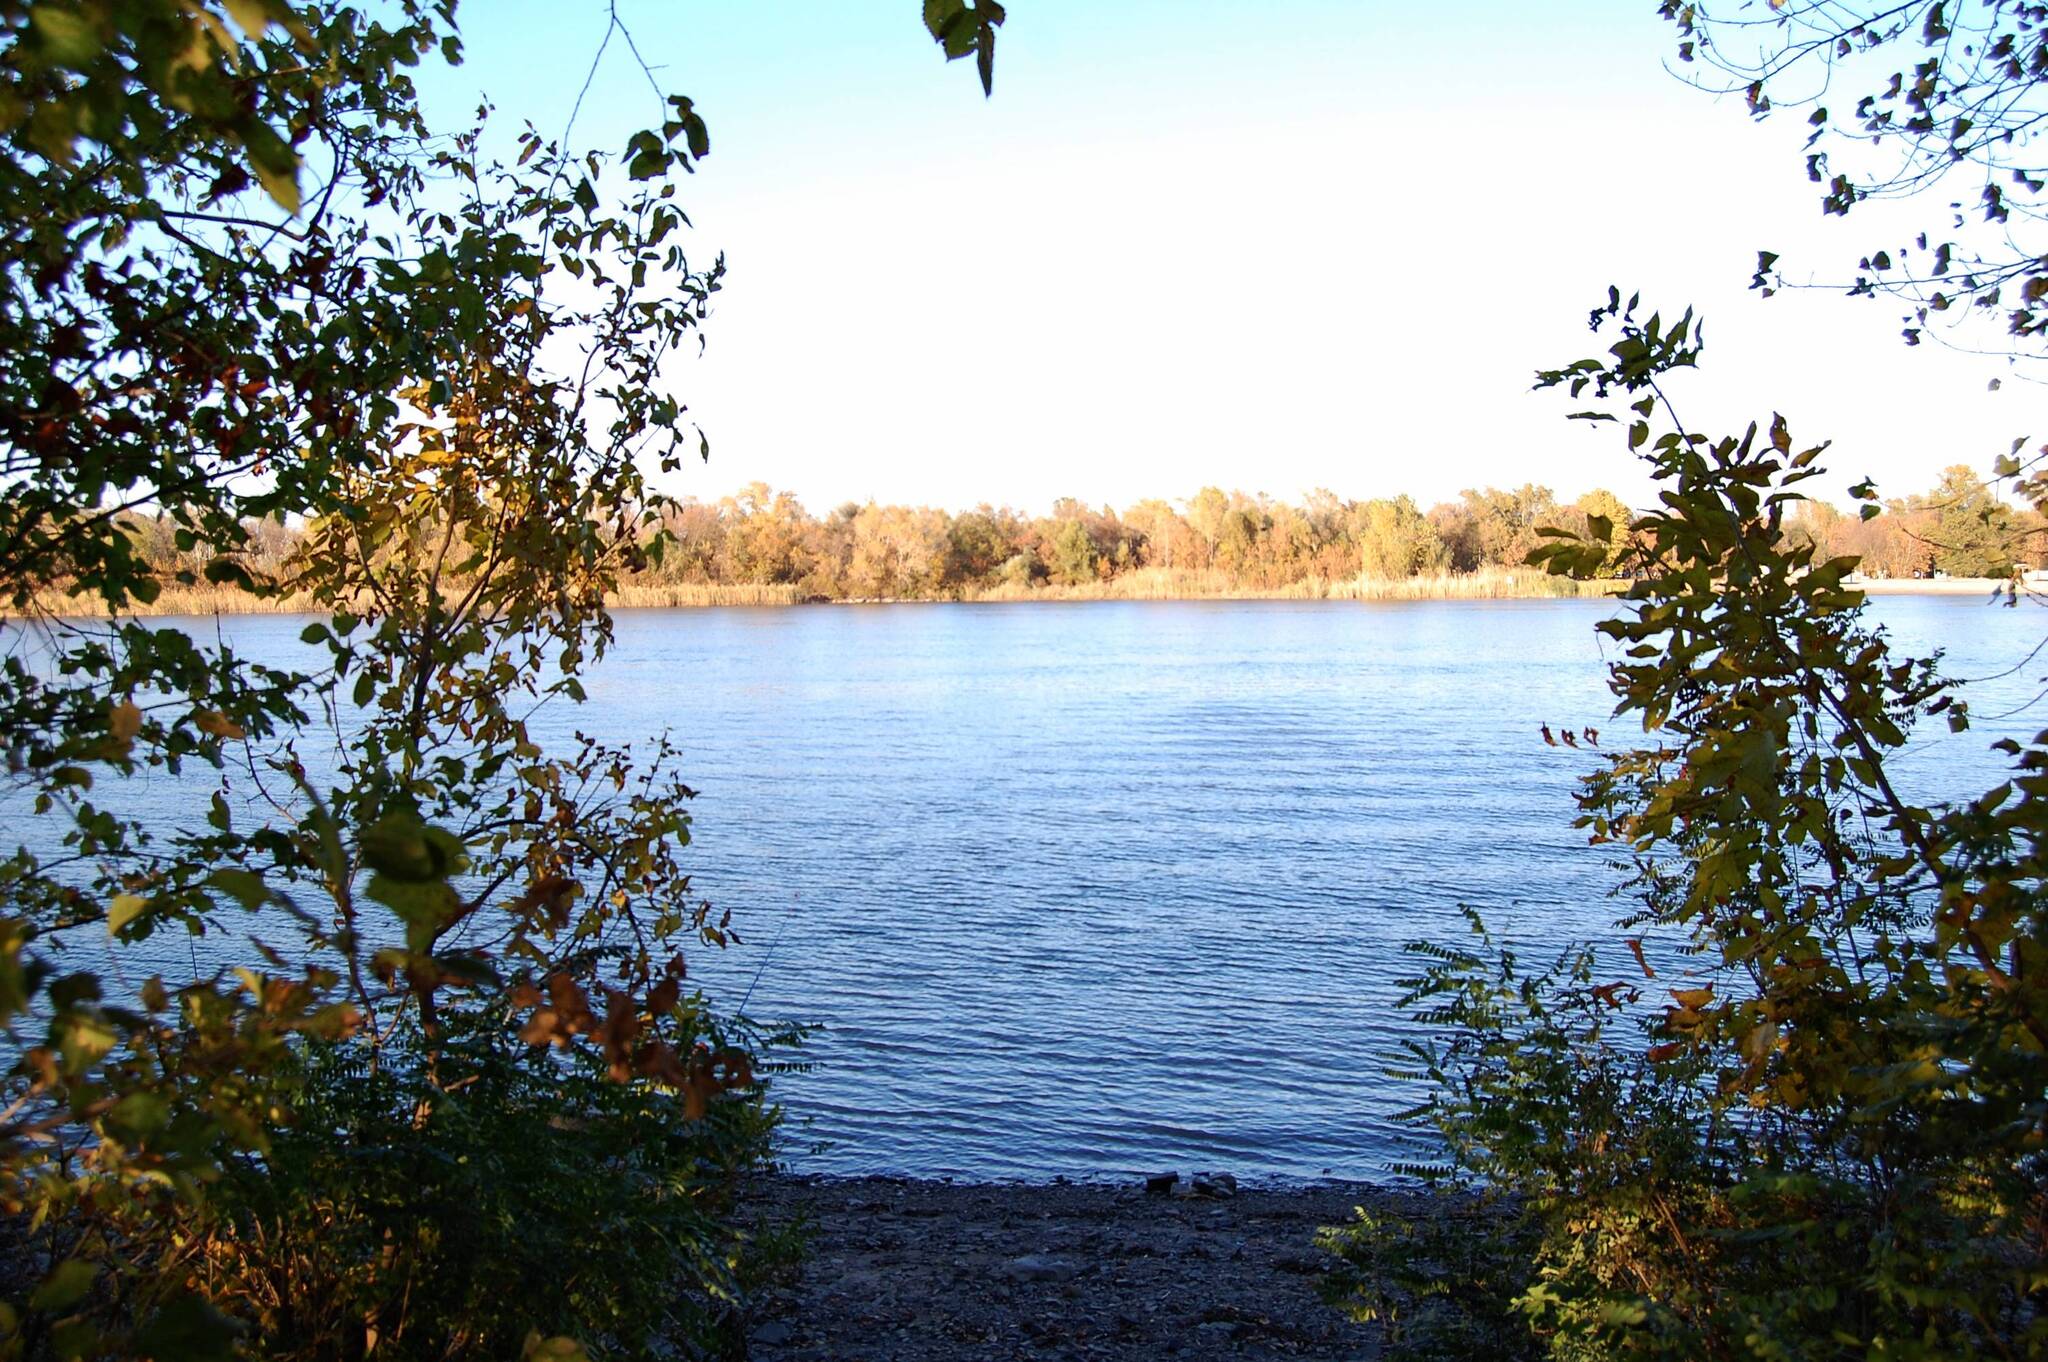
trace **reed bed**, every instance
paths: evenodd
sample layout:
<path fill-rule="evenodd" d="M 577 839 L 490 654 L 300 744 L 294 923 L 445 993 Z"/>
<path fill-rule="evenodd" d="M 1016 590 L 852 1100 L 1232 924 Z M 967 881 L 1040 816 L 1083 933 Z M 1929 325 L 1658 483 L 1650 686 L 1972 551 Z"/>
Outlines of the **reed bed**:
<path fill-rule="evenodd" d="M 1217 570 L 1135 569 L 1105 581 L 1079 584 L 1010 584 L 966 591 L 954 599 L 975 602 L 1238 600 L 1349 600 L 1366 601 L 1548 598 L 1615 594 L 1627 585 L 1618 581 L 1575 582 L 1531 569 L 1488 568 L 1469 573 L 1442 573 L 1395 579 L 1364 577 L 1337 579 L 1312 577 L 1276 586 L 1246 585 Z M 778 607 L 823 601 L 797 584 L 662 583 L 631 580 L 608 595 L 608 604 L 616 609 L 740 606 Z M 313 604 L 306 596 L 260 597 L 226 587 L 166 587 L 154 603 L 135 605 L 130 614 L 149 617 L 210 616 L 312 612 Z M 105 613 L 61 591 L 52 591 L 38 598 L 33 614 L 74 618 Z"/>
<path fill-rule="evenodd" d="M 1596 597 L 1618 594 L 1626 590 L 1629 583 L 1618 579 L 1577 580 L 1552 575 L 1539 569 L 1488 567 L 1465 573 L 1440 573 L 1397 579 L 1357 577 L 1331 584 L 1328 598 L 1366 600 L 1510 599 Z"/>
<path fill-rule="evenodd" d="M 164 587 L 155 601 L 145 604 L 136 600 L 121 612 L 124 616 L 143 617 L 213 616 L 309 613 L 315 608 L 309 596 L 298 594 L 282 597 L 263 597 L 229 587 L 214 586 L 188 587 L 174 585 Z M 61 588 L 39 592 L 29 610 L 19 611 L 0 601 L 0 620 L 29 615 L 70 619 L 105 618 L 109 613 L 101 603 L 88 596 L 74 596 Z"/>
<path fill-rule="evenodd" d="M 1610 595 L 1626 588 L 1620 581 L 1579 582 L 1527 568 L 1487 568 L 1468 573 L 1441 573 L 1402 578 L 1355 577 L 1346 579 L 1311 577 L 1275 586 L 1246 585 L 1218 571 L 1150 568 L 1131 571 L 1102 582 L 1073 585 L 1044 584 L 1028 587 L 1011 584 L 970 593 L 962 599 L 983 601 L 1196 600 L 1411 600 L 1547 598 Z"/>
<path fill-rule="evenodd" d="M 607 604 L 614 608 L 682 608 L 724 606 L 785 606 L 803 604 L 809 598 L 799 585 L 791 584 L 625 582 L 607 596 Z"/>

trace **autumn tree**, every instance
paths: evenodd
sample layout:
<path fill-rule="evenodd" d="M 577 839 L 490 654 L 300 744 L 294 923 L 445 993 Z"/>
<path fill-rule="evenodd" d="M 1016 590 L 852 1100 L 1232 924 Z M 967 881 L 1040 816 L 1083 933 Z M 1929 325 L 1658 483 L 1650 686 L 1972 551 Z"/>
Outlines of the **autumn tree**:
<path fill-rule="evenodd" d="M 794 497 L 786 492 L 775 492 L 764 483 L 755 482 L 721 503 L 723 533 L 721 547 L 727 562 L 723 580 L 752 583 L 789 583 L 801 580 L 810 569 L 805 541 L 805 513 Z"/>
<path fill-rule="evenodd" d="M 750 1044 L 683 984 L 684 950 L 729 941 L 730 925 L 689 892 L 686 797 L 665 739 L 637 752 L 543 740 L 526 722 L 534 707 L 573 705 L 612 635 L 604 594 L 667 546 L 646 474 L 704 451 L 684 407 L 656 381 L 665 358 L 694 337 L 720 276 L 688 255 L 677 185 L 710 145 L 691 100 L 664 94 L 625 145 L 591 150 L 525 130 L 501 164 L 479 129 L 427 126 L 411 72 L 460 55 L 452 4 L 397 0 L 370 11 L 331 0 L 52 0 L 0 10 L 0 591 L 38 645 L 0 663 L 0 736 L 22 843 L 0 863 L 0 1016 L 15 1028 L 0 1135 L 0 1202 L 16 1219 L 19 1296 L 0 1311 L 0 1348 L 25 1356 L 329 1356 L 578 1355 L 577 1336 L 621 1347 L 710 1348 L 747 1251 L 720 1209 L 726 1178 L 762 1157 L 767 1130 Z M 298 660 L 263 666 L 218 642 L 132 616 L 169 586 L 204 584 L 264 601 L 292 591 L 321 603 Z M 999 6 L 932 0 L 924 19 L 949 56 L 976 56 L 986 86 Z M 189 798 L 177 818 L 140 818 L 117 791 L 146 776 Z"/>

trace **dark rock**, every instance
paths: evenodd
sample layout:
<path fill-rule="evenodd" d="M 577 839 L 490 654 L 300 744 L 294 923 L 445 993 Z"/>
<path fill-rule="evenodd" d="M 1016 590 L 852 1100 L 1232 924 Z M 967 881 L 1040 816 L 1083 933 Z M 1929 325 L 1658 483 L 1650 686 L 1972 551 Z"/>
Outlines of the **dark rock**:
<path fill-rule="evenodd" d="M 751 1332 L 750 1339 L 752 1343 L 764 1346 L 779 1346 L 787 1343 L 794 1337 L 794 1330 L 789 1323 L 779 1320 L 772 1320 L 758 1326 Z"/>
<path fill-rule="evenodd" d="M 1144 1185 L 1146 1193 L 1154 1195 L 1171 1195 L 1179 1178 L 1177 1172 L 1166 1172 L 1146 1177 Z"/>

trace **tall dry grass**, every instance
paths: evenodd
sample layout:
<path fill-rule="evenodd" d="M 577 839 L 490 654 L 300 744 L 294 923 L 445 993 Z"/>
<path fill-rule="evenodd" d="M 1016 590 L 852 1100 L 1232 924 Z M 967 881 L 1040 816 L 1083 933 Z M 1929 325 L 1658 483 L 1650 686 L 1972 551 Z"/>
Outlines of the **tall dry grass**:
<path fill-rule="evenodd" d="M 1304 599 L 1373 600 L 1505 599 L 1601 596 L 1621 591 L 1627 584 L 1616 581 L 1577 582 L 1530 568 L 1487 568 L 1469 573 L 1442 573 L 1403 578 L 1358 577 L 1343 579 L 1312 577 L 1276 587 L 1248 586 L 1219 571 L 1146 568 L 1131 571 L 1102 582 L 1067 585 L 1047 583 L 1029 587 L 1009 584 L 966 594 L 963 599 L 980 601 L 1204 600 L 1297 600 Z"/>
<path fill-rule="evenodd" d="M 607 596 L 607 604 L 614 608 L 677 608 L 723 606 L 786 606 L 804 603 L 806 595 L 796 584 L 751 584 L 626 582 Z"/>
<path fill-rule="evenodd" d="M 1598 597 L 1617 594 L 1627 589 L 1628 582 L 1616 579 L 1582 581 L 1555 576 L 1534 567 L 1487 567 L 1467 573 L 1438 573 L 1399 579 L 1358 577 L 1330 584 L 1328 598 L 1366 600 L 1512 599 Z"/>
<path fill-rule="evenodd" d="M 306 613 L 314 608 L 309 597 L 297 594 L 285 597 L 261 597 L 227 586 L 191 586 L 164 586 L 154 603 L 133 602 L 123 613 L 137 617 L 164 617 Z M 108 612 L 98 600 L 89 596 L 75 596 L 62 589 L 49 589 L 37 594 L 28 610 L 18 612 L 8 603 L 0 600 L 0 620 L 29 615 L 70 619 L 105 618 Z"/>
<path fill-rule="evenodd" d="M 794 585 L 725 584 L 661 584 L 633 582 L 608 595 L 608 605 L 621 609 L 720 606 L 781 606 L 799 604 L 805 599 L 803 592 Z M 309 596 L 296 594 L 280 597 L 262 597 L 227 587 L 168 587 L 151 604 L 134 603 L 126 613 L 138 617 L 164 617 L 314 613 L 317 607 Z M 22 614 L 71 619 L 104 617 L 106 610 L 88 597 L 74 597 L 60 589 L 39 593 L 29 611 L 15 612 L 0 602 L 0 620 Z"/>
<path fill-rule="evenodd" d="M 964 592 L 958 599 L 976 602 L 1238 600 L 1351 600 L 1366 601 L 1543 598 L 1610 595 L 1626 585 L 1615 581 L 1575 582 L 1526 568 L 1489 568 L 1469 573 L 1442 573 L 1399 579 L 1360 577 L 1339 580 L 1314 577 L 1276 587 L 1246 586 L 1220 571 L 1143 568 L 1098 583 L 1007 585 Z M 608 605 L 618 609 L 736 606 L 792 606 L 814 599 L 795 584 L 660 583 L 631 580 L 608 596 Z M 261 597 L 226 587 L 171 587 L 166 587 L 155 602 L 132 609 L 136 616 L 199 616 L 310 612 L 314 607 L 306 596 Z M 85 599 L 52 590 L 37 598 L 34 614 L 77 618 L 104 614 Z"/>

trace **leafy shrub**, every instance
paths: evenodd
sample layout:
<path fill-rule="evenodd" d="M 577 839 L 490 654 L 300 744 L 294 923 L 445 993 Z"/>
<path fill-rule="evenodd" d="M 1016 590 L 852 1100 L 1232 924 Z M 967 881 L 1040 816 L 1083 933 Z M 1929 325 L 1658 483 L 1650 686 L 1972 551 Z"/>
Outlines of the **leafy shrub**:
<path fill-rule="evenodd" d="M 737 1345 L 731 1324 L 748 1276 L 763 1267 L 729 1216 L 735 1178 L 765 1159 L 775 1118 L 755 1085 L 729 1092 L 693 1118 L 681 1092 L 611 1079 L 599 1054 L 534 1048 L 508 1035 L 502 1019 L 476 1015 L 451 1025 L 438 1051 L 438 1078 L 393 1066 L 353 1039 L 308 1043 L 272 1080 L 292 1111 L 263 1154 L 230 1157 L 197 1204 L 166 1195 L 111 1203 L 58 1231 L 76 1255 L 80 1232 L 114 1239 L 130 1270 L 100 1289 L 92 1311 L 111 1335 L 128 1319 L 169 1318 L 246 1354 L 272 1358 L 518 1356 L 530 1335 L 571 1338 L 596 1356 L 690 1355 Z M 706 1033 L 707 1047 L 725 1048 L 728 1037 Z M 689 1025 L 702 1026 L 702 1011 L 690 1004 Z"/>
<path fill-rule="evenodd" d="M 1699 356 L 1692 320 L 1639 322 L 1615 294 L 1593 320 L 1621 331 L 1608 353 L 1541 376 L 1541 384 L 1625 399 L 1628 439 L 1664 481 L 1663 508 L 1634 522 L 1632 612 L 1600 627 L 1623 647 L 1611 679 L 1622 712 L 1640 716 L 1651 745 L 1608 755 L 1583 785 L 1579 826 L 1626 858 L 1638 907 L 1621 925 L 1680 949 L 1684 975 L 1659 974 L 1637 935 L 1624 973 L 1604 980 L 1590 951 L 1531 976 L 1485 934 L 1474 951 L 1424 945 L 1408 1002 L 1438 1035 L 1408 1052 L 1430 1095 L 1412 1112 L 1440 1148 L 1439 1184 L 1498 1199 L 1503 1238 L 1458 1257 L 1413 1249 L 1422 1232 L 1366 1223 L 1329 1232 L 1349 1266 L 1332 1287 L 1356 1313 L 1426 1319 L 1399 1336 L 1415 1356 L 1453 1356 L 1478 1323 L 1513 1320 L 1504 1349 L 1543 1358 L 1974 1358 L 2048 1355 L 2048 930 L 2038 853 L 2048 824 L 2048 738 L 2001 744 L 2015 777 L 1978 799 L 1928 809 L 1902 797 L 1889 762 L 1928 716 L 1964 731 L 1968 714 L 1932 660 L 1895 657 L 1844 580 L 1854 565 L 1787 538 L 1783 524 L 1821 450 L 1795 452 L 1783 421 L 1722 441 L 1675 430 L 1650 441 L 1650 417 L 1669 404 L 1660 379 Z M 1583 541 L 1561 534 L 1534 556 L 1561 571 L 1596 571 L 1608 553 L 1604 525 Z M 1416 1264 L 1455 1279 L 1421 1294 Z"/>

